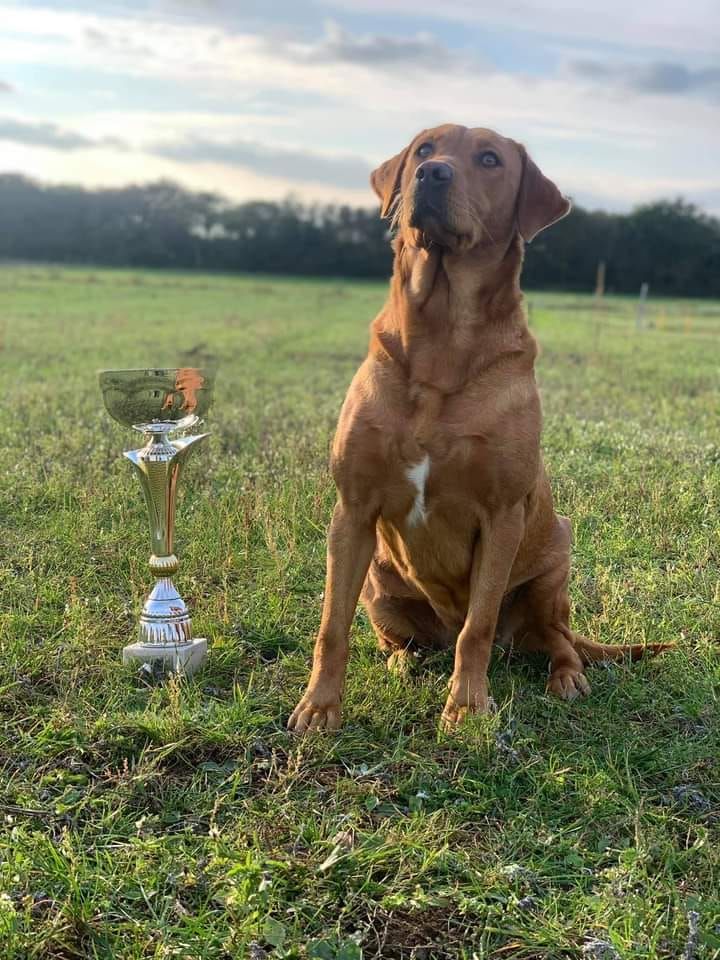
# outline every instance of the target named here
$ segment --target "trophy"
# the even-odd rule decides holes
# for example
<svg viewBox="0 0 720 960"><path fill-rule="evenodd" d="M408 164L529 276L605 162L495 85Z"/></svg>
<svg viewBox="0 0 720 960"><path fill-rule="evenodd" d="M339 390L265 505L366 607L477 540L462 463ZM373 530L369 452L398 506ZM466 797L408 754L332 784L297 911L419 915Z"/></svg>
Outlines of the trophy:
<svg viewBox="0 0 720 960"><path fill-rule="evenodd" d="M123 662L141 660L151 671L192 673L204 660L207 649L207 639L193 638L190 615L171 578L179 567L173 547L177 486L182 468L190 453L208 434L170 438L171 432L187 430L198 424L211 405L215 375L201 369L186 367L170 369L107 370L99 372L99 381L106 409L113 419L142 433L145 446L125 452L140 480L148 509L152 552L149 565L156 582L143 607L138 626L137 641L126 646L123 651Z"/></svg>

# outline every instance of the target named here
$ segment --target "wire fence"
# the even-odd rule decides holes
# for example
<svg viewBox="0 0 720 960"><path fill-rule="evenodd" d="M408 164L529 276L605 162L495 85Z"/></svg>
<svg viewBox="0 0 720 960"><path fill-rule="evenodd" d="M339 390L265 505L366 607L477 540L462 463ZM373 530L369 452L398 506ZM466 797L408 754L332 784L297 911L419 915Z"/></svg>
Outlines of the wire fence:
<svg viewBox="0 0 720 960"><path fill-rule="evenodd" d="M720 340L720 305L716 302L659 300L604 297L572 297L547 294L530 294L527 300L530 322L539 311L551 313L569 313L588 321L593 325L638 332Z"/></svg>

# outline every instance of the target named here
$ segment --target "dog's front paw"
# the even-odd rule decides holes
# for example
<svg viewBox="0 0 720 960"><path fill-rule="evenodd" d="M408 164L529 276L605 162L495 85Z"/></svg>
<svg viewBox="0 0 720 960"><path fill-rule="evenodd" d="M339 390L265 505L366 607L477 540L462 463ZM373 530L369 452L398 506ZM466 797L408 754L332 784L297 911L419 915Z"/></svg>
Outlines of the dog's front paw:
<svg viewBox="0 0 720 960"><path fill-rule="evenodd" d="M453 679L450 683L450 693L447 699L441 718L441 726L447 732L452 732L460 726L467 716L474 714L482 714L490 712L490 700L488 696L487 684L485 681L472 684L462 680L459 682Z"/></svg>
<svg viewBox="0 0 720 960"><path fill-rule="evenodd" d="M338 730L341 724L341 711L339 698L332 698L308 691L299 702L289 719L287 726L288 730L298 733L304 733L309 731Z"/></svg>

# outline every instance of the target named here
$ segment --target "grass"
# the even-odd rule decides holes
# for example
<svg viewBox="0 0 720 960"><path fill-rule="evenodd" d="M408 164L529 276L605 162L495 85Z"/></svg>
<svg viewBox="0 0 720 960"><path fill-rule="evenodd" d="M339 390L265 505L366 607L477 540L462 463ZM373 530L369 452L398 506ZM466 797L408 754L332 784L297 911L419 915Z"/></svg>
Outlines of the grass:
<svg viewBox="0 0 720 960"><path fill-rule="evenodd" d="M560 511L572 517L576 536L572 595L578 629L609 642L676 640L677 650L655 661L591 669L592 698L569 706L545 696L543 662L495 657L490 682L499 711L451 737L437 731L451 657L438 656L406 683L387 674L363 613L356 614L343 732L296 740L283 729L306 675L324 580L324 535L334 497L325 461L341 398L365 349L368 323L383 299L384 285L26 267L1 270L0 565L0 956L5 960L89 958L343 958L652 958L720 958L720 669L716 646L720 630L720 450L718 410L720 314L714 304L658 304L648 311L649 329L636 332L632 302L608 299L608 311L595 311L589 297L531 295L533 327L543 346L539 369L546 414L545 447ZM149 687L118 660L149 584L146 520L139 489L120 453L135 439L103 414L95 377L96 368L187 362L212 354L221 357L210 441L188 468L178 519L181 591L193 605L196 633L210 638L211 655L203 671L188 681ZM700 937L687 936L697 913Z"/></svg>

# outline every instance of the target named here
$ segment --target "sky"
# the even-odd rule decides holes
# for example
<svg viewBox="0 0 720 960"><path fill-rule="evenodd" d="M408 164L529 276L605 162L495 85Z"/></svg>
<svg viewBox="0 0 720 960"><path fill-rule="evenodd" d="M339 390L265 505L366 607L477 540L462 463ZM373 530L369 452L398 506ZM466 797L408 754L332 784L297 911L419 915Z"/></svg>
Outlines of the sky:
<svg viewBox="0 0 720 960"><path fill-rule="evenodd" d="M541 168L575 201L587 207L621 212L655 199L681 196L720 216L720 0L603 0L276 0L25 0L0 2L0 172L19 172L43 181L113 186L169 178L193 189L211 190L236 200L296 196L299 200L374 205L368 173L426 127L446 122L489 127L523 142Z"/></svg>

